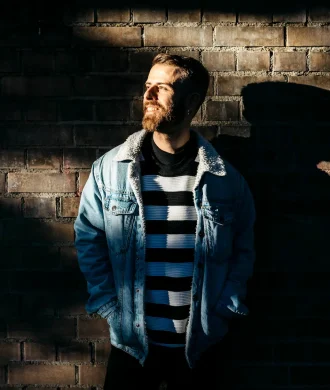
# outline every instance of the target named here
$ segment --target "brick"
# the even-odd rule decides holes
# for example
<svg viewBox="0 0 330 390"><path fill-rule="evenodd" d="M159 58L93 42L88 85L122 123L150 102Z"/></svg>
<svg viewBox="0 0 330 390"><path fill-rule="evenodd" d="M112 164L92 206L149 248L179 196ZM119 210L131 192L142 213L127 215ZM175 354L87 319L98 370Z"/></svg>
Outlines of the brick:
<svg viewBox="0 0 330 390"><path fill-rule="evenodd" d="M268 82L277 81L284 81L284 76L278 76L271 77L263 76L258 77L250 76L239 76L234 75L230 76L218 76L217 94L221 96L223 95L228 96L237 95L241 95L242 89L249 84L256 83Z"/></svg>
<svg viewBox="0 0 330 390"><path fill-rule="evenodd" d="M287 27L287 46L330 46L330 26L322 26L320 27Z"/></svg>
<svg viewBox="0 0 330 390"><path fill-rule="evenodd" d="M88 53L87 49L81 50L77 50L72 49L68 50L63 50L55 52L55 66L56 72L64 73L77 72L77 73L82 72L88 72L92 71L93 67L93 63L92 59L93 57L93 53Z"/></svg>
<svg viewBox="0 0 330 390"><path fill-rule="evenodd" d="M62 362L85 362L83 363L91 362L91 356L90 345L87 343L70 342L72 343L63 346L59 346L59 360Z"/></svg>
<svg viewBox="0 0 330 390"><path fill-rule="evenodd" d="M330 11L329 7L314 7L309 10L309 12L310 20L313 22L329 22L330 20Z"/></svg>
<svg viewBox="0 0 330 390"><path fill-rule="evenodd" d="M96 104L96 113L98 121L128 121L130 116L130 112L129 107L130 105L128 100L114 100L110 101L100 102Z"/></svg>
<svg viewBox="0 0 330 390"><path fill-rule="evenodd" d="M79 190L78 192L80 195L89 177L90 173L91 172L80 172L79 175Z"/></svg>
<svg viewBox="0 0 330 390"><path fill-rule="evenodd" d="M142 128L141 127L131 126L121 126L109 125L107 126L80 126L76 128L76 142L78 146L88 145L93 146L100 146L104 147L107 145L117 145L125 141L129 135Z"/></svg>
<svg viewBox="0 0 330 390"><path fill-rule="evenodd" d="M9 361L19 361L20 359L20 344L16 342L12 343L0 343L0 352L1 350L0 359L0 365L3 365L8 364Z"/></svg>
<svg viewBox="0 0 330 390"><path fill-rule="evenodd" d="M6 241L8 244L12 244L14 240L22 244L27 243L43 243L41 244L56 242L73 242L74 238L73 224L54 222L47 222L29 219L20 220L16 219L13 221L6 221Z"/></svg>
<svg viewBox="0 0 330 390"><path fill-rule="evenodd" d="M289 378L288 371L288 367L270 366L252 366L250 365L246 367L240 367L239 372L235 379L235 384L245 385L252 385L252 388L257 388L263 386L262 388L268 388L273 385L288 385Z"/></svg>
<svg viewBox="0 0 330 390"><path fill-rule="evenodd" d="M47 174L37 173L8 173L8 192L49 192L53 193L60 192L76 192L76 177L74 173L51 173Z"/></svg>
<svg viewBox="0 0 330 390"><path fill-rule="evenodd" d="M24 50L21 55L22 57L22 68L24 73L32 73L40 75L40 73L51 73L54 69L53 52L42 52L35 50Z"/></svg>
<svg viewBox="0 0 330 390"><path fill-rule="evenodd" d="M59 169L61 165L62 161L62 154L60 150L56 149L28 149L28 164L29 168L46 169Z"/></svg>
<svg viewBox="0 0 330 390"><path fill-rule="evenodd" d="M52 384L68 385L75 384L75 367L71 366L63 365L64 366L56 365L10 365L9 368L8 380L9 384L25 384L38 383L39 385Z"/></svg>
<svg viewBox="0 0 330 390"><path fill-rule="evenodd" d="M238 126L222 126L221 129L220 134L222 135L226 135L238 137L242 137L246 138L250 137L250 127Z"/></svg>
<svg viewBox="0 0 330 390"><path fill-rule="evenodd" d="M215 28L215 46L284 46L284 29L281 27L264 27L246 26L242 27L232 26L219 26Z"/></svg>
<svg viewBox="0 0 330 390"><path fill-rule="evenodd" d="M63 269L70 269L75 270L79 268L79 267L76 248L72 247L62 247L60 250L61 265ZM72 199L77 199L79 200L81 198L69 198Z"/></svg>
<svg viewBox="0 0 330 390"><path fill-rule="evenodd" d="M141 27L73 27L73 43L77 45L102 46L111 47L141 47Z"/></svg>
<svg viewBox="0 0 330 390"><path fill-rule="evenodd" d="M306 365L300 367L296 366L290 367L290 376L292 385L305 385L303 386L310 385L314 386L317 385L330 385L330 380L326 366L322 367L312 366L304 366Z"/></svg>
<svg viewBox="0 0 330 390"><path fill-rule="evenodd" d="M69 77L59 76L32 76L28 77L22 76L7 76L2 79L2 96L7 96L67 96L71 94L71 82Z"/></svg>
<svg viewBox="0 0 330 390"><path fill-rule="evenodd" d="M306 69L306 53L304 52L276 52L274 55L274 70L277 71L305 71Z"/></svg>
<svg viewBox="0 0 330 390"><path fill-rule="evenodd" d="M143 104L142 100L138 100L134 99L131 104L131 119L135 121L141 121L143 117Z"/></svg>
<svg viewBox="0 0 330 390"><path fill-rule="evenodd" d="M195 59L199 60L199 51L195 50L181 50L178 48L171 48L166 51L170 54L179 55L191 57Z"/></svg>
<svg viewBox="0 0 330 390"><path fill-rule="evenodd" d="M39 145L52 146L66 145L65 146L73 145L73 130L71 126L51 125L24 125L18 126L7 126L3 131L3 144L10 146L35 146Z"/></svg>
<svg viewBox="0 0 330 390"><path fill-rule="evenodd" d="M115 9L109 8L111 9L101 8L97 10L97 21L100 22L128 22L130 19L130 12L129 8Z"/></svg>
<svg viewBox="0 0 330 390"><path fill-rule="evenodd" d="M62 295L56 294L56 308L61 316L68 315L72 316L75 315L86 315L85 305L88 299L88 294L86 290L85 293L79 293L79 295L72 292L68 295Z"/></svg>
<svg viewBox="0 0 330 390"><path fill-rule="evenodd" d="M59 252L58 248L54 247L48 247L42 246L44 247L31 247L22 249L22 254L17 262L17 266L16 269L27 269L25 270L34 269L51 269L58 268L60 263L59 258Z"/></svg>
<svg viewBox="0 0 330 390"><path fill-rule="evenodd" d="M60 120L65 121L93 121L93 101L81 101L71 100L69 101L59 102L59 112Z"/></svg>
<svg viewBox="0 0 330 390"><path fill-rule="evenodd" d="M24 150L14 149L3 149L1 150L0 151L0 168L23 168L24 166Z"/></svg>
<svg viewBox="0 0 330 390"><path fill-rule="evenodd" d="M12 73L19 72L20 70L20 59L19 52L14 49L10 49L2 48L0 54L0 72Z"/></svg>
<svg viewBox="0 0 330 390"><path fill-rule="evenodd" d="M43 100L42 101L34 102L29 102L24 110L26 119L30 121L55 121L56 119L56 104L57 103Z"/></svg>
<svg viewBox="0 0 330 390"><path fill-rule="evenodd" d="M25 208L24 215L27 218L50 218L55 217L56 206L55 199L47 198L25 198L24 205Z"/></svg>
<svg viewBox="0 0 330 390"><path fill-rule="evenodd" d="M79 367L80 371L80 384L85 385L89 384L90 385L103 385L105 380L106 371L107 369L106 365L100 365L92 366L82 365Z"/></svg>
<svg viewBox="0 0 330 390"><path fill-rule="evenodd" d="M205 27L145 27L145 46L204 46L212 46L212 28L209 26Z"/></svg>
<svg viewBox="0 0 330 390"><path fill-rule="evenodd" d="M74 318L66 319L47 319L35 318L35 313L30 313L30 317L28 322L24 321L21 319L17 319L8 323L8 337L12 338L16 338L23 339L27 338L36 340L41 339L46 339L48 342L74 338L75 336Z"/></svg>
<svg viewBox="0 0 330 390"><path fill-rule="evenodd" d="M21 199L17 198L0 198L0 216L1 218L5 218L20 217L21 215Z"/></svg>
<svg viewBox="0 0 330 390"><path fill-rule="evenodd" d="M240 13L239 16L239 22L256 23L271 23L272 21L272 14L252 13Z"/></svg>
<svg viewBox="0 0 330 390"><path fill-rule="evenodd" d="M20 310L21 300L19 295L15 294L1 294L0 297L0 317L1 317L7 320L7 321L15 317L16 317ZM2 334L2 328L0 331L0 339L4 338ZM5 358L9 355L8 354L4 354L3 358ZM2 252L3 256L6 256L6 252ZM2 260L2 269L4 268L3 265L4 262ZM18 358L13 360L20 360L19 356ZM0 362L1 360L1 354L0 356ZM6 258L5 261L7 260Z"/></svg>
<svg viewBox="0 0 330 390"><path fill-rule="evenodd" d="M151 52L132 52L130 55L130 70L134 72L148 72L151 68L153 58L159 53Z"/></svg>
<svg viewBox="0 0 330 390"><path fill-rule="evenodd" d="M5 191L5 175L4 173L0 173L0 193L4 193Z"/></svg>
<svg viewBox="0 0 330 390"><path fill-rule="evenodd" d="M21 104L17 103L7 102L0 102L0 120L9 121L18 121L22 120L22 109Z"/></svg>
<svg viewBox="0 0 330 390"><path fill-rule="evenodd" d="M293 22L302 23L306 22L306 10L304 9L298 9L296 10L292 10L292 12L274 13L273 18L273 22Z"/></svg>
<svg viewBox="0 0 330 390"><path fill-rule="evenodd" d="M194 130L198 132L200 134L205 138L210 141L216 137L218 133L218 126L193 126Z"/></svg>
<svg viewBox="0 0 330 390"><path fill-rule="evenodd" d="M5 384L6 378L6 373L5 368L4 366L0 366L0 384Z"/></svg>
<svg viewBox="0 0 330 390"><path fill-rule="evenodd" d="M174 23L200 22L201 20L201 11L198 9L191 9L187 10L183 9L168 9L168 21Z"/></svg>
<svg viewBox="0 0 330 390"><path fill-rule="evenodd" d="M224 102L220 101L208 101L206 104L206 120L212 120L216 121L218 120L231 121L235 121L239 120L239 102L235 101Z"/></svg>
<svg viewBox="0 0 330 390"><path fill-rule="evenodd" d="M209 96L213 96L214 94L214 76L210 76L209 79L209 84L208 89L206 95Z"/></svg>
<svg viewBox="0 0 330 390"><path fill-rule="evenodd" d="M64 217L77 217L78 213L79 204L80 202L80 198L62 198L61 205L61 216Z"/></svg>
<svg viewBox="0 0 330 390"><path fill-rule="evenodd" d="M11 280L10 282L12 290L16 292L27 293L32 291L40 294L43 292L49 292L56 293L59 288L59 282L62 293L67 292L68 294L73 291L82 291L86 289L86 281L80 272L75 271L69 272L65 271L38 271L36 270L32 272L26 271L18 271L11 274ZM47 278L42 280L41 278Z"/></svg>
<svg viewBox="0 0 330 390"><path fill-rule="evenodd" d="M123 51L118 49L99 49L94 53L95 71L126 71L128 68L128 52Z"/></svg>
<svg viewBox="0 0 330 390"><path fill-rule="evenodd" d="M89 339L108 338L109 336L109 326L106 320L104 319L89 319L79 318L78 323L78 337L82 339Z"/></svg>
<svg viewBox="0 0 330 390"><path fill-rule="evenodd" d="M229 12L221 12L211 9L213 10L204 10L203 17L204 22L211 22L215 23L222 22L236 22L236 12L233 11Z"/></svg>
<svg viewBox="0 0 330 390"><path fill-rule="evenodd" d="M289 76L289 81L290 83L294 83L313 86L316 87L328 90L330 90L330 79L328 76L324 75L313 75L309 74L311 75L301 76Z"/></svg>
<svg viewBox="0 0 330 390"><path fill-rule="evenodd" d="M75 95L82 96L94 96L98 97L111 96L134 96L142 94L142 81L140 76L123 75L117 76L98 76L76 76L74 79L74 85Z"/></svg>
<svg viewBox="0 0 330 390"><path fill-rule="evenodd" d="M324 52L311 52L310 57L310 70L313 71L330 71L330 53Z"/></svg>
<svg viewBox="0 0 330 390"><path fill-rule="evenodd" d="M133 9L133 19L134 23L148 23L165 22L166 20L165 9L149 9L145 8L143 9Z"/></svg>
<svg viewBox="0 0 330 390"><path fill-rule="evenodd" d="M235 56L233 52L203 52L202 55L202 61L204 65L208 70L209 71L234 71L235 69Z"/></svg>
<svg viewBox="0 0 330 390"><path fill-rule="evenodd" d="M90 22L94 22L94 10L93 8L81 7L73 7L65 14L64 18L64 22L67 23L73 23L77 22L79 23Z"/></svg>
<svg viewBox="0 0 330 390"><path fill-rule="evenodd" d="M68 169L69 168L90 168L93 163L96 159L96 149L89 149L85 148L81 149L75 148L71 148L69 149L64 149L64 168Z"/></svg>
<svg viewBox="0 0 330 390"><path fill-rule="evenodd" d="M268 52L239 52L237 53L238 61L238 66L237 70L246 71L268 71L270 66L270 53Z"/></svg>
<svg viewBox="0 0 330 390"><path fill-rule="evenodd" d="M51 361L55 361L56 359L56 353L55 346L47 343L48 344L29 343L25 343L24 349L25 351L25 360L29 360L38 361L42 360Z"/></svg>
<svg viewBox="0 0 330 390"><path fill-rule="evenodd" d="M111 343L109 342L103 342L105 343L97 342L99 343L95 343L95 358L96 362L108 362L108 360L111 350Z"/></svg>
<svg viewBox="0 0 330 390"><path fill-rule="evenodd" d="M50 318L54 316L54 308L55 306L54 301L56 296L54 292L51 294L47 292L37 293L39 294L34 293L24 294L22 298L21 314L21 318L16 320L18 322L22 322L22 318L24 318L24 322L28 327L30 335L23 337L27 338L46 339L50 337L51 330L48 330L49 334L48 335L46 330L44 336L39 328L33 325L36 320L33 318L48 316L46 317ZM13 323L11 328L15 331L23 330L19 327L16 327L15 323Z"/></svg>

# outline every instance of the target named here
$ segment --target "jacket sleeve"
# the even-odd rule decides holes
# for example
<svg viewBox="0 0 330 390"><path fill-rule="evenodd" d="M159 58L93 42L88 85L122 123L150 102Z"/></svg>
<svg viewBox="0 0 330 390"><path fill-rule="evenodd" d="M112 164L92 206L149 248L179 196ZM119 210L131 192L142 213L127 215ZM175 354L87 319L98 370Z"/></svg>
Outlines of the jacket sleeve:
<svg viewBox="0 0 330 390"><path fill-rule="evenodd" d="M245 179L241 177L241 195L235 219L233 247L233 254L230 260L229 266L229 270L221 297L216 308L217 313L228 318L241 317L248 314L249 310L243 302L246 296L246 287L248 279L252 276L255 257L254 244L254 231L255 213L254 200Z"/></svg>
<svg viewBox="0 0 330 390"><path fill-rule="evenodd" d="M82 193L78 215L74 225L75 233L75 245L77 250L79 266L87 282L87 290L90 295L86 307L86 311L90 314L96 312L106 319L115 308L117 301L113 273L108 251L107 242L105 232L103 212L101 196L96 180L95 174L96 168L94 163L90 174Z"/></svg>

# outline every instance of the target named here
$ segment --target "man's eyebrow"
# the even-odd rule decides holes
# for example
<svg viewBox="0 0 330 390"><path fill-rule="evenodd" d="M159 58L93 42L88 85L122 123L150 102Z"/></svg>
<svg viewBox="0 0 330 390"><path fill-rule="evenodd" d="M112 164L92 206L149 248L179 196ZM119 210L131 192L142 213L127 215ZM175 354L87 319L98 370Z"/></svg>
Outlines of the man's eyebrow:
<svg viewBox="0 0 330 390"><path fill-rule="evenodd" d="M172 87L173 87L173 84L171 83L159 82L154 83L157 85L166 85ZM149 81L145 82L145 85L150 85L151 83L152 82L147 82Z"/></svg>

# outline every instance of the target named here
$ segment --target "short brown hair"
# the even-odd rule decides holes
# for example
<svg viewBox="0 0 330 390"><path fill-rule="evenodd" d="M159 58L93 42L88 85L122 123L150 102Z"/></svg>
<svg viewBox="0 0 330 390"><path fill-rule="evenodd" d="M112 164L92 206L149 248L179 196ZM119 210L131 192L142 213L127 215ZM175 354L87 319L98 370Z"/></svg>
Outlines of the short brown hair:
<svg viewBox="0 0 330 390"><path fill-rule="evenodd" d="M165 53L158 53L154 58L152 62L152 66L159 64L164 64L176 66L181 76L179 77L183 80L188 80L191 85L191 92L199 94L201 99L200 104L204 101L208 89L209 83L209 74L206 68L197 60L191 57L178 55L172 55Z"/></svg>

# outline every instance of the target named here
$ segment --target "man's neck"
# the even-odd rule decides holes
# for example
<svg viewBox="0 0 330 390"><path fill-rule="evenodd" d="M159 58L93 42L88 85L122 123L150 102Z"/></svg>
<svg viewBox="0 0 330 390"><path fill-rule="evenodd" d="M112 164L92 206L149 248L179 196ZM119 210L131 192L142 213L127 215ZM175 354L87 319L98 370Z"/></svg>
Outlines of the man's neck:
<svg viewBox="0 0 330 390"><path fill-rule="evenodd" d="M177 132L170 134L168 134L160 133L156 131L153 133L153 139L156 145L162 150L168 153L175 154L176 150L180 148L188 142L190 137L190 132L189 128L187 128Z"/></svg>

